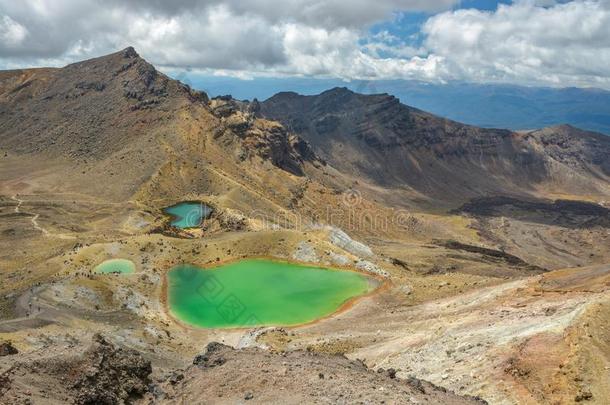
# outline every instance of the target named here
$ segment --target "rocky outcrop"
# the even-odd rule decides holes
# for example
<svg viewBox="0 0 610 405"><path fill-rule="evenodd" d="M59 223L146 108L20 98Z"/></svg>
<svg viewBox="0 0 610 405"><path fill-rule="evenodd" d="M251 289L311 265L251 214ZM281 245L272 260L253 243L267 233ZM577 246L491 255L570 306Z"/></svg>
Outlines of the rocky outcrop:
<svg viewBox="0 0 610 405"><path fill-rule="evenodd" d="M323 402L334 403L421 403L484 404L482 400L470 397L460 396L425 381L414 378L403 380L396 377L396 370L391 369L381 372L370 370L361 361L352 361L343 356L318 354L313 352L300 351L276 353L256 348L234 349L223 344L213 342L199 355L194 359L192 366L185 370L175 372L149 394L151 400L166 403L192 403L204 398L218 399L223 403L240 403L251 400L256 403L277 403L290 404Z"/></svg>
<svg viewBox="0 0 610 405"><path fill-rule="evenodd" d="M330 242L334 245L339 247L351 253L356 256L363 257L370 257L374 255L370 247L360 242L354 240L346 233L342 230L336 227L328 226L328 238Z"/></svg>
<svg viewBox="0 0 610 405"><path fill-rule="evenodd" d="M134 351L116 347L98 334L94 339L94 343L85 354L80 365L84 372L79 375L73 386L76 391L75 402L80 404L125 403L145 393L149 382L148 378L152 371L150 362L143 359L139 353Z"/></svg>
<svg viewBox="0 0 610 405"><path fill-rule="evenodd" d="M11 342L0 342L0 357L13 355L18 354L18 350L13 346Z"/></svg>
<svg viewBox="0 0 610 405"><path fill-rule="evenodd" d="M116 346L100 335L95 335L91 346L81 353L66 352L46 357L44 353L19 359L6 371L0 375L0 403L20 403L26 399L31 403L57 403L66 401L77 404L125 404L133 402L147 392L152 370L150 362L144 359L138 352Z"/></svg>
<svg viewBox="0 0 610 405"><path fill-rule="evenodd" d="M238 137L242 146L241 159L245 159L256 156L269 161L274 165L297 176L304 176L303 163L308 162L318 165L323 163L316 155L308 143L301 138L287 131L285 127L276 122L257 118L261 106L257 100L251 103L235 100L229 96L215 97L211 103L212 112L218 117L225 126L226 130L218 132L219 136L227 137L232 135Z"/></svg>

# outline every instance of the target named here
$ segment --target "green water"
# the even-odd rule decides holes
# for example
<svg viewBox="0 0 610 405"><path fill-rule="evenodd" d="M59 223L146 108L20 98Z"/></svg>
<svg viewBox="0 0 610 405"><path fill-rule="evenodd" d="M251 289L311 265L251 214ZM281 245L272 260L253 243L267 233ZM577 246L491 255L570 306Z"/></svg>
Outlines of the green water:
<svg viewBox="0 0 610 405"><path fill-rule="evenodd" d="M212 211L210 207L202 203L196 202L182 202L164 209L163 211L173 217L171 225L182 229L193 228L201 225L202 221L210 215Z"/></svg>
<svg viewBox="0 0 610 405"><path fill-rule="evenodd" d="M135 266L133 262L129 260L125 259L114 259L110 260L107 260L95 267L95 272L99 273L108 274L114 273L125 274L130 274L135 272Z"/></svg>
<svg viewBox="0 0 610 405"><path fill-rule="evenodd" d="M168 272L168 302L171 313L183 322L199 327L212 328L262 326L287 326L310 322L333 313L344 303L351 298L367 293L369 289L369 283L367 278L355 272L334 270L265 260L253 259L236 262L206 270L190 265L178 265Z"/></svg>

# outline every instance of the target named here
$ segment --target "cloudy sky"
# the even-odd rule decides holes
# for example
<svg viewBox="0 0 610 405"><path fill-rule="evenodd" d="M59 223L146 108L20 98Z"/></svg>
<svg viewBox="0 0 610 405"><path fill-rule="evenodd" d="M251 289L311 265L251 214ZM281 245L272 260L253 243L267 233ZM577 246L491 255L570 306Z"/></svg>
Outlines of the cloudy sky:
<svg viewBox="0 0 610 405"><path fill-rule="evenodd" d="M461 81L483 83L508 83L529 85L595 87L610 89L610 0L576 0L572 1L534 0L497 1L491 0L210 0L0 0L0 69L28 66L59 66L75 61L112 52L131 45L147 60L169 72L182 70L248 78L260 76L283 77L320 77L346 79L412 79L436 82Z"/></svg>

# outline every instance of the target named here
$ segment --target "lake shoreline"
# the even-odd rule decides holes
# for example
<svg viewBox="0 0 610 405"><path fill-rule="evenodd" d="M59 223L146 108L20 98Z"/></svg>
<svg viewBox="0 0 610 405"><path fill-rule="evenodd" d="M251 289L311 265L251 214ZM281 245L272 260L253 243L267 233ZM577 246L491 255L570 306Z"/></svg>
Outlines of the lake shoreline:
<svg viewBox="0 0 610 405"><path fill-rule="evenodd" d="M182 265L190 265L198 268L198 271L207 271L246 260L265 260L280 264L294 265L299 266L330 271L347 271L363 276L368 284L367 292L349 298L342 303L333 311L328 314L307 322L302 322L291 324L271 324L247 326L231 326L207 327L194 325L180 319L170 307L169 302L169 294L168 290L169 282L169 272L180 265L175 265L165 270L161 291L161 295L160 300L167 315L178 325L188 330L209 331L221 330L228 331L244 331L259 328L266 328L279 327L293 329L313 325L341 314L352 308L356 303L388 290L392 283L386 278L351 267L338 265L324 265L317 263L306 262L271 256L265 256L259 255L246 257L230 259L216 262L203 266L191 263L185 263Z"/></svg>

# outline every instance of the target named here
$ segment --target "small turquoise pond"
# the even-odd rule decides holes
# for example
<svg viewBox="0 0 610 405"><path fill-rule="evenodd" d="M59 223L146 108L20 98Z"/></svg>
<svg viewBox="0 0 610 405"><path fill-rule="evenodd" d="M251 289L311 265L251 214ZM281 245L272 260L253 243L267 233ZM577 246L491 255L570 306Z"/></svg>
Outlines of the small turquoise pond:
<svg viewBox="0 0 610 405"><path fill-rule="evenodd" d="M135 265L132 261L125 259L111 259L103 262L94 268L95 273L110 274L129 274L134 273L136 269Z"/></svg>
<svg viewBox="0 0 610 405"><path fill-rule="evenodd" d="M197 227L201 225L203 220L209 217L212 212L212 208L200 202L182 202L164 209L163 212L171 216L172 218L171 225L180 228L185 229Z"/></svg>

